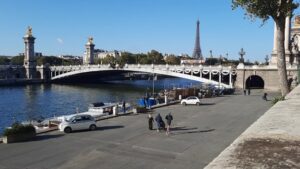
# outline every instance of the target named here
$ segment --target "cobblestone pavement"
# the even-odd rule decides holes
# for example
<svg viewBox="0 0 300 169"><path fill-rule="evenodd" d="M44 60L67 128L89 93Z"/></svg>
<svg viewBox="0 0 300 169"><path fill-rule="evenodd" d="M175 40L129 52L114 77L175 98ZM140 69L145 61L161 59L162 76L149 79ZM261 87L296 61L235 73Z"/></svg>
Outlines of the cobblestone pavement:
<svg viewBox="0 0 300 169"><path fill-rule="evenodd" d="M147 115L145 114L123 116L105 120L98 122L98 130L90 132L86 131L77 132L69 134L64 134L57 131L40 135L33 141L6 145L7 144L0 144L0 169L18 169L22 168L39 169L79 169L90 168L113 169L183 169L196 169L203 168L231 143L248 127L271 107L271 103L261 100L262 91L253 91L251 96L236 95L207 99L203 99L202 105L198 106L188 106L176 105L155 109L153 113L161 113L163 117L168 113L172 112L174 119L171 134L167 137L164 132L157 133L156 130L149 131L147 124Z"/></svg>

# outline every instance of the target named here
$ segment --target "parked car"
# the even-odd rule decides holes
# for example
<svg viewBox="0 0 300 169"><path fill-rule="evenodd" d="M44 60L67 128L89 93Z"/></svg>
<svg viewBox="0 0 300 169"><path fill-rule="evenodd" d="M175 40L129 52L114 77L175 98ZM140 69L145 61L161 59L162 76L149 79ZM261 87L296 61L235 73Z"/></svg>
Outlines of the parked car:
<svg viewBox="0 0 300 169"><path fill-rule="evenodd" d="M200 105L200 99L198 97L194 96L190 96L186 98L181 100L181 104L184 105Z"/></svg>
<svg viewBox="0 0 300 169"><path fill-rule="evenodd" d="M96 130L97 128L96 122L94 118L90 115L82 114L78 115L77 113L77 115L69 116L69 118L62 121L59 125L59 130L66 133L71 133L72 131L79 130L85 130L87 129L92 130Z"/></svg>

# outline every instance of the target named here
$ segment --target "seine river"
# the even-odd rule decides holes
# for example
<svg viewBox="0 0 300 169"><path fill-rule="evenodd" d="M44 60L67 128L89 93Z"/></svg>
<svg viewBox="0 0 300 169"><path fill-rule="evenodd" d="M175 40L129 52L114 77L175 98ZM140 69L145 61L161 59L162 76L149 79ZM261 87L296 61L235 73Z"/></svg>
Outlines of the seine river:
<svg viewBox="0 0 300 169"><path fill-rule="evenodd" d="M30 85L24 86L0 87L0 133L2 133L3 129L11 125L15 121L24 121L32 119L38 119L42 117L46 118L60 115L76 113L76 108L78 108L80 112L87 110L89 104L95 102L118 102L124 100L127 102L136 102L138 99L143 97L147 91L152 93L153 81L151 80L139 80L135 81L114 81L113 83L97 84L74 84L70 85L52 84ZM177 87L185 87L199 84L199 82L192 81L175 78L168 78L154 81L155 90Z"/></svg>

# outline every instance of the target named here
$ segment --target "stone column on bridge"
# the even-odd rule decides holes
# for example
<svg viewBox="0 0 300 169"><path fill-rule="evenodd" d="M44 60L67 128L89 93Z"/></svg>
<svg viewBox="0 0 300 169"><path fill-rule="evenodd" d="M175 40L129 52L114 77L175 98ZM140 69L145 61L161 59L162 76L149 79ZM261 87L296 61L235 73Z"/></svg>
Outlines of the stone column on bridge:
<svg viewBox="0 0 300 169"><path fill-rule="evenodd" d="M291 26L291 17L289 16L286 17L285 30L285 35L284 33L285 39L284 45L286 57L286 63L289 63L290 61L290 59L291 53L289 49L290 45ZM273 44L273 48L271 56L270 65L277 65L277 31L276 24L274 21L274 35Z"/></svg>
<svg viewBox="0 0 300 169"><path fill-rule="evenodd" d="M199 67L199 70L200 78L202 78L203 74L202 75L203 67L201 64Z"/></svg>
<svg viewBox="0 0 300 169"><path fill-rule="evenodd" d="M220 64L219 69L219 86L220 88L220 84L222 83L222 66Z"/></svg>
<svg viewBox="0 0 300 169"><path fill-rule="evenodd" d="M32 29L33 28L29 27L28 28L26 35L23 37L25 45L24 58L24 65L26 72L26 77L27 79L31 79L36 77L36 61L34 49L34 45L35 37L33 37L32 33Z"/></svg>
<svg viewBox="0 0 300 169"><path fill-rule="evenodd" d="M291 17L289 16L286 17L285 30L285 40L284 44L285 50L286 59L286 63L290 63L291 65L291 58L290 43L291 25Z"/></svg>
<svg viewBox="0 0 300 169"><path fill-rule="evenodd" d="M84 58L83 62L85 65L94 64L94 46L95 46L93 42L93 38L91 37L89 37L88 41L85 46L86 46L86 54Z"/></svg>

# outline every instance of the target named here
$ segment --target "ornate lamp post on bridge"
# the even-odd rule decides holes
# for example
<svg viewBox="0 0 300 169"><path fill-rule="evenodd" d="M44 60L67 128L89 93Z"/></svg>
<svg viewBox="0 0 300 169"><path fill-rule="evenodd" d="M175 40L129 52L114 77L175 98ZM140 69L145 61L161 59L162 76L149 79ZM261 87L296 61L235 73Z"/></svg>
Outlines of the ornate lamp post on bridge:
<svg viewBox="0 0 300 169"><path fill-rule="evenodd" d="M269 57L270 56L266 55L265 60L265 64L268 65L269 65Z"/></svg>
<svg viewBox="0 0 300 169"><path fill-rule="evenodd" d="M243 66L243 91L245 91L245 73L244 60L244 56L246 53L242 47L241 50L238 54L240 55L239 62L240 60L240 62Z"/></svg>
<svg viewBox="0 0 300 169"><path fill-rule="evenodd" d="M243 63L244 63L244 57L243 57L246 53L242 47L241 50L239 53L239 54L241 57L239 59L240 62Z"/></svg>
<svg viewBox="0 0 300 169"><path fill-rule="evenodd" d="M223 56L221 55L220 54L219 59L220 64L222 67Z"/></svg>

